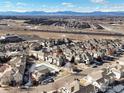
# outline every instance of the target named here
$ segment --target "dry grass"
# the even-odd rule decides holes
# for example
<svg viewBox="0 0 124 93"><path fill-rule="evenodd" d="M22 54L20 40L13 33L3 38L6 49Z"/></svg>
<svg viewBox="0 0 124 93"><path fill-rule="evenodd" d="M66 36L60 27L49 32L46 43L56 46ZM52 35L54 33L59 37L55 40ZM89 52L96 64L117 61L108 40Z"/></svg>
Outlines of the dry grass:
<svg viewBox="0 0 124 93"><path fill-rule="evenodd" d="M56 33L42 32L27 31L2 31L1 29L0 34L0 35L4 35L10 33L11 34L26 35L36 35L42 38L47 38L45 39L51 38L56 39L61 38L65 38L65 37L73 39L82 40L90 39L94 38L99 39L112 39L119 38L121 37L109 36L105 36L99 35L101 36L95 35L86 35L74 34L70 34Z"/></svg>

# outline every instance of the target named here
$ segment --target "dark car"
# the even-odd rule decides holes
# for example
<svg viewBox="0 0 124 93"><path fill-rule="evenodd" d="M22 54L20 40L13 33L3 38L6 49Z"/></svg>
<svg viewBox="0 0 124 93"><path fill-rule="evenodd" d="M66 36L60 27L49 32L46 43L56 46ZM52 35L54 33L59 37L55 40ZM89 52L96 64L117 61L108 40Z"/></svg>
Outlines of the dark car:
<svg viewBox="0 0 124 93"><path fill-rule="evenodd" d="M41 84L46 85L46 84L54 82L54 79L51 77L50 77L46 79L41 82Z"/></svg>

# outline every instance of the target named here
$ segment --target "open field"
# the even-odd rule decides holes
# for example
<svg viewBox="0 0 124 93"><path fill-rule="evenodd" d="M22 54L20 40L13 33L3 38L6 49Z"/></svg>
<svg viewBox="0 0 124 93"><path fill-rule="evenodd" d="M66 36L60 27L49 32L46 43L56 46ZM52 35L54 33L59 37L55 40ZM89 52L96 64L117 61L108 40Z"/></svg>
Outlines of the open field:
<svg viewBox="0 0 124 93"><path fill-rule="evenodd" d="M94 38L99 39L115 39L115 38L119 39L123 38L122 39L124 38L123 36L113 36L99 35L91 35L87 34L89 35L85 34L74 34L60 33L53 33L55 32L51 33L47 32L42 32L28 31L0 31L0 35L4 35L9 33L13 34L24 35L35 35L41 37L39 38L44 38L49 39L50 38L54 39L65 38L63 37L67 38L79 40L85 40Z"/></svg>
<svg viewBox="0 0 124 93"><path fill-rule="evenodd" d="M68 38L82 40L93 38L103 38L107 39L118 38L120 39L124 37L124 30L123 32L124 26L124 18L122 17L63 17L55 16L47 17L49 16L43 17L21 17L16 16L18 17L9 17L9 19L6 18L8 17L1 17L0 24L0 35L11 33L10 34L28 35L36 35L42 38L55 38L53 39L62 38Z"/></svg>

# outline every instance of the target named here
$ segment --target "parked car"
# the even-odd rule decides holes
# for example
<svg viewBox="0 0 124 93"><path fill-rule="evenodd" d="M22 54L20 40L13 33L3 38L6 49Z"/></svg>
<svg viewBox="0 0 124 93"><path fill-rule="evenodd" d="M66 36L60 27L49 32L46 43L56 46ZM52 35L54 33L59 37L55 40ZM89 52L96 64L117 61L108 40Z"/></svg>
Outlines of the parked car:
<svg viewBox="0 0 124 93"><path fill-rule="evenodd" d="M46 79L41 82L42 85L46 85L46 84L54 82L54 79L51 77L50 77Z"/></svg>

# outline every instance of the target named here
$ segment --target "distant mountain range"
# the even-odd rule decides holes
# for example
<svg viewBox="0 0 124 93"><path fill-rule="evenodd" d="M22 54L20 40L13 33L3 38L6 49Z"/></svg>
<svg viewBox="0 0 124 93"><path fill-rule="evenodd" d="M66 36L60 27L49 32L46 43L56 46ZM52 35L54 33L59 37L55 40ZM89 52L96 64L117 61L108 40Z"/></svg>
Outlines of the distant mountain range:
<svg viewBox="0 0 124 93"><path fill-rule="evenodd" d="M98 11L94 12L88 12L90 13L86 12L81 12L67 11L52 12L37 11L25 12L18 12L12 11L8 11L6 12L0 12L0 15L3 16L12 16L19 15L17 16L21 15L20 16L26 15L24 16L53 16L51 15L56 16L54 15L59 16L57 15L64 16L124 16L124 12L102 12Z"/></svg>

